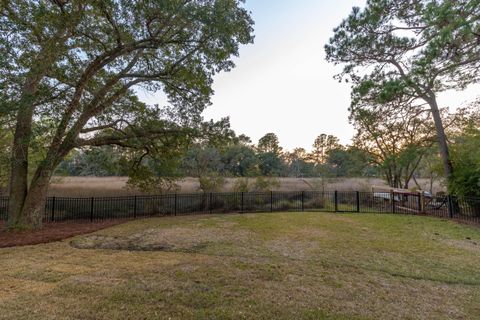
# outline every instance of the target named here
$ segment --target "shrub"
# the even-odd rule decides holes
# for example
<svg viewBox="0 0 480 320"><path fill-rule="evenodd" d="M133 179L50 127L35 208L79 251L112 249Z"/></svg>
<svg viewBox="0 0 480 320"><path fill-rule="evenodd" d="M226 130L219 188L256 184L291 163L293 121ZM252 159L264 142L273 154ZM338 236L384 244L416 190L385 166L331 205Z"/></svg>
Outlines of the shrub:
<svg viewBox="0 0 480 320"><path fill-rule="evenodd" d="M452 159L455 169L454 174L449 183L450 190L459 196L472 197L480 197L480 129L472 127L467 129L463 135L459 137L457 137L452 149Z"/></svg>
<svg viewBox="0 0 480 320"><path fill-rule="evenodd" d="M275 208L278 210L287 211L293 208L293 203L287 200L283 200L275 204Z"/></svg>
<svg viewBox="0 0 480 320"><path fill-rule="evenodd" d="M254 186L254 191L261 192L265 192L273 190L279 187L280 185L279 179L275 177L266 177L260 176L256 178Z"/></svg>
<svg viewBox="0 0 480 320"><path fill-rule="evenodd" d="M452 149L452 159L455 170L453 176L449 182L449 188L452 193L464 198L472 210L475 216L480 216L480 201L476 200L480 197L480 130L473 125L467 128L461 136L457 137Z"/></svg>
<svg viewBox="0 0 480 320"><path fill-rule="evenodd" d="M305 203L305 207L315 209L323 209L325 206L325 201L324 199L319 197L316 197L310 200Z"/></svg>
<svg viewBox="0 0 480 320"><path fill-rule="evenodd" d="M249 178L237 178L235 181L232 192L249 192L250 190L250 183Z"/></svg>
<svg viewBox="0 0 480 320"><path fill-rule="evenodd" d="M211 175L199 177L200 190L206 193L209 192L218 192L222 190L224 185L225 185L225 178L222 176L216 173L212 173Z"/></svg>

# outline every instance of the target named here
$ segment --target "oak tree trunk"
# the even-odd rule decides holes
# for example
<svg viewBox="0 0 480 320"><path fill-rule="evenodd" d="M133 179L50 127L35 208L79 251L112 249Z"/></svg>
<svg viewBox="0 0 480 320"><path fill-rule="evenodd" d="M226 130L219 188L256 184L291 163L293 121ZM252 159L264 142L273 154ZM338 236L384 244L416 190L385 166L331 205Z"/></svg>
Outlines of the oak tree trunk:
<svg viewBox="0 0 480 320"><path fill-rule="evenodd" d="M9 212L9 229L38 229L42 227L42 222L45 210L45 207L49 184L52 174L51 166L40 166L36 171L31 181L30 185L22 199L21 205L16 205L19 209L13 212L13 214Z"/></svg>
<svg viewBox="0 0 480 320"><path fill-rule="evenodd" d="M51 176L51 171L43 170L44 169L37 171L32 181L26 197L24 203L22 210L21 215L26 221L28 227L34 229L38 229L42 227L42 222L45 211L45 206L49 184Z"/></svg>
<svg viewBox="0 0 480 320"><path fill-rule="evenodd" d="M38 87L43 78L56 60L57 57L61 55L63 48L59 46L55 39L52 39L51 43L42 48L35 61L33 62L31 70L27 73L18 102L18 108L16 118L16 123L12 147L11 166L9 190L9 202L7 228L12 229L30 229L39 227L41 223L36 222L37 218L33 218L38 212L29 212L33 207L31 202L33 198L38 198L38 195L31 195L32 191L42 193L40 186L43 182L42 180L34 177L30 190L28 185L29 163L29 150L32 138L32 130L33 118L38 91ZM37 180L42 183L37 186ZM40 202L44 203L44 199Z"/></svg>
<svg viewBox="0 0 480 320"><path fill-rule="evenodd" d="M7 227L13 229L19 229L28 228L28 224L24 216L21 215L28 190L28 160L31 137L32 133L33 101L37 85L38 85L38 79L31 79L26 82L23 92L23 95L20 100L16 120L16 124L12 149L10 182L9 189L9 203Z"/></svg>

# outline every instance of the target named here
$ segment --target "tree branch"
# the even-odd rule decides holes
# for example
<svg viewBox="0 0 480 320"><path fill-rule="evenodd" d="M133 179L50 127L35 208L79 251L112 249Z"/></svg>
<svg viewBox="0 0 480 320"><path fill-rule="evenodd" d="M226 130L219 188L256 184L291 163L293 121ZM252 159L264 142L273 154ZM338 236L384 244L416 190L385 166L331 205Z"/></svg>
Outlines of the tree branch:
<svg viewBox="0 0 480 320"><path fill-rule="evenodd" d="M124 119L119 119L115 121L108 124L98 126L94 127L85 128L80 131L81 134L84 134L102 130L109 129L115 129L117 124L121 123L125 123L129 126L131 126L131 123L128 121Z"/></svg>
<svg viewBox="0 0 480 320"><path fill-rule="evenodd" d="M84 139L78 138L75 143L74 147L95 146L100 146L112 144L118 145L121 144L124 146L131 146L134 144L128 144L128 140L145 138L152 139L165 135L185 132L185 129L154 129L150 130L140 129L136 129L128 133L123 134L122 136L112 135L99 136L94 138L88 139Z"/></svg>

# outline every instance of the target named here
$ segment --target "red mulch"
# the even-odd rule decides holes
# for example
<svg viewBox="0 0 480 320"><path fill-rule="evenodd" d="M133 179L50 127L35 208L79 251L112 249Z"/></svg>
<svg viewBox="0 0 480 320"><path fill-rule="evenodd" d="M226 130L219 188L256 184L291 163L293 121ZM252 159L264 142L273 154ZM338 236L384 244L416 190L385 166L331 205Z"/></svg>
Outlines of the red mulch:
<svg viewBox="0 0 480 320"><path fill-rule="evenodd" d="M127 220L110 220L108 221L90 222L85 221L77 222L73 221L65 222L45 223L42 229L33 231L24 231L20 232L14 231L6 231L4 228L4 222L0 222L0 248L20 246L40 244L63 240L64 239L78 235L86 234L125 222Z"/></svg>

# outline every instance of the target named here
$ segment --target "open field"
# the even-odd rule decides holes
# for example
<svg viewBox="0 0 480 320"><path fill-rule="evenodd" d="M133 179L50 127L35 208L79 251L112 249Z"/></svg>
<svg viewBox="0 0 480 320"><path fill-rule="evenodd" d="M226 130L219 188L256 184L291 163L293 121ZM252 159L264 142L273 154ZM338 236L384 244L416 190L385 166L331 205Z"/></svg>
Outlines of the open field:
<svg viewBox="0 0 480 320"><path fill-rule="evenodd" d="M217 215L139 220L52 244L0 249L0 318L11 319L299 319L480 319L480 230L434 218L397 215L302 213L274 213L273 214Z"/></svg>
<svg viewBox="0 0 480 320"><path fill-rule="evenodd" d="M125 177L55 177L49 191L49 196L61 196L68 197L83 196L87 197L96 196L124 196L140 194L140 192L126 188L126 183L128 179ZM334 178L326 180L323 187L320 178L279 178L280 186L274 189L274 191L292 191L321 190L324 186L325 190L360 191L371 191L371 186L387 186L383 180L378 178ZM180 192L186 193L197 192L199 189L198 179L194 178L186 178L179 182ZM228 178L223 190L227 192L232 191L235 182L235 178ZM429 190L429 182L425 179L420 179L419 182L422 186L424 190ZM434 192L442 190L442 186L437 182L434 186ZM251 178L252 184L255 179Z"/></svg>

